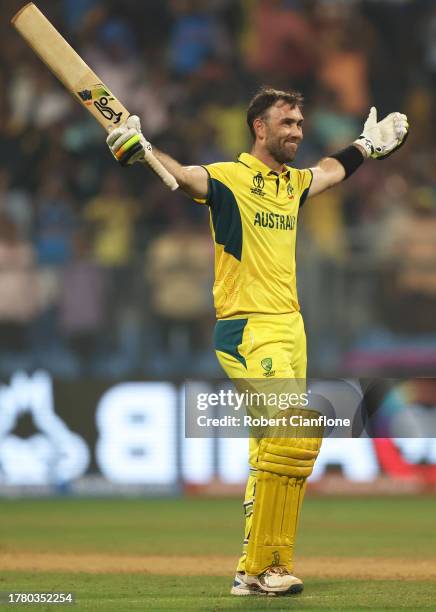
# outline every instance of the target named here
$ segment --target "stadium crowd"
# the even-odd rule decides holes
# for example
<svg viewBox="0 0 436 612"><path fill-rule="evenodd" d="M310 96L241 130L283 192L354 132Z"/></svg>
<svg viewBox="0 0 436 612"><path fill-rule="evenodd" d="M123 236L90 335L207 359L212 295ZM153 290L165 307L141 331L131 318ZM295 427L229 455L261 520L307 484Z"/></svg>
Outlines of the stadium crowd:
<svg viewBox="0 0 436 612"><path fill-rule="evenodd" d="M309 332L311 372L322 373L431 367L436 361L436 166L434 133L436 100L436 4L431 0L150 0L146 2L99 0L39 0L38 5L132 113L141 115L144 134L157 146L188 165L230 159L250 146L244 111L249 99L260 84L299 89L305 94L305 138L296 161L301 168L355 140L372 103L382 115L398 110L407 114L412 129L406 147L389 161L366 163L350 181L312 201L302 209L299 230L299 290ZM8 24L23 1L3 0L0 28L0 294L0 375L6 375L18 367L45 367L57 375L73 377L85 373L104 376L141 375L166 376L217 372L210 341L214 313L211 295L213 263L207 211L178 192L172 194L144 167L119 168L105 147L102 129L74 102Z"/></svg>

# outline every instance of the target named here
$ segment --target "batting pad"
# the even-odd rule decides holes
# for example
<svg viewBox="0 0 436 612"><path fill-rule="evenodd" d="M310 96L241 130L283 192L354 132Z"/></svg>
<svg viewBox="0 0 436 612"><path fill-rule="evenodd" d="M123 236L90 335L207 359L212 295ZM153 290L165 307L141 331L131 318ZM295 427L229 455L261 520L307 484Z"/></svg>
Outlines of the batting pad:
<svg viewBox="0 0 436 612"><path fill-rule="evenodd" d="M270 566L281 565L292 571L292 560L298 521L306 487L307 478L311 473L321 445L322 438L268 438L260 441L259 448L254 502L251 528L248 541L245 571L252 575L259 575Z"/></svg>

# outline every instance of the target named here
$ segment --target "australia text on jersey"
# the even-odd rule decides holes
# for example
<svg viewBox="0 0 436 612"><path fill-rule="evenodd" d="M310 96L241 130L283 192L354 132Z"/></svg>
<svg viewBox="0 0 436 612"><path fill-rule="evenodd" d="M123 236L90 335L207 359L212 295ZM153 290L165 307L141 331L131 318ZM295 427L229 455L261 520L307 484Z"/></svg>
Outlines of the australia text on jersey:
<svg viewBox="0 0 436 612"><path fill-rule="evenodd" d="M254 226L258 226L263 228L267 228L283 230L292 230L295 228L296 220L296 215L281 215L276 213L268 212L256 212L254 218Z"/></svg>

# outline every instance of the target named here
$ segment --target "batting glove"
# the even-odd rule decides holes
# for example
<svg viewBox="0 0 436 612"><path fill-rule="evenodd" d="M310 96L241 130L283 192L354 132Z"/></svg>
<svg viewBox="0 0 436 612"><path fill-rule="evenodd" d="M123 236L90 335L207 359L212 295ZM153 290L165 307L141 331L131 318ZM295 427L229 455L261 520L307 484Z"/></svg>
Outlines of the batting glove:
<svg viewBox="0 0 436 612"><path fill-rule="evenodd" d="M379 160L386 158L403 145L407 138L409 126L407 116L398 112L392 113L388 115L381 121L377 122L377 109L372 107L363 128L363 132L355 142L355 144L359 144L365 151L367 157L371 157Z"/></svg>
<svg viewBox="0 0 436 612"><path fill-rule="evenodd" d="M117 161L123 166L131 165L137 162L145 162L152 152L152 145L146 140L141 131L140 117L132 114L122 126L113 130L105 140L111 152Z"/></svg>

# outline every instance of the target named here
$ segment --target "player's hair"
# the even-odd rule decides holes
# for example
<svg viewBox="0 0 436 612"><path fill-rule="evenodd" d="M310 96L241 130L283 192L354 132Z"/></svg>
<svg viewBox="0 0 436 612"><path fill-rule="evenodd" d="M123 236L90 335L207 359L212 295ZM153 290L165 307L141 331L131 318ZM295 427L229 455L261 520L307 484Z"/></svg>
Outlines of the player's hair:
<svg viewBox="0 0 436 612"><path fill-rule="evenodd" d="M253 126L254 120L258 118L265 118L267 110L277 102L282 101L288 103L293 108L297 107L302 108L304 99L303 96L300 92L292 90L286 91L277 90L268 86L263 86L255 95L250 102L247 111L247 123L254 140L256 136Z"/></svg>

